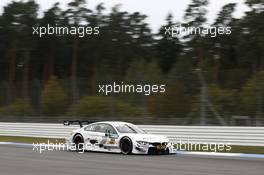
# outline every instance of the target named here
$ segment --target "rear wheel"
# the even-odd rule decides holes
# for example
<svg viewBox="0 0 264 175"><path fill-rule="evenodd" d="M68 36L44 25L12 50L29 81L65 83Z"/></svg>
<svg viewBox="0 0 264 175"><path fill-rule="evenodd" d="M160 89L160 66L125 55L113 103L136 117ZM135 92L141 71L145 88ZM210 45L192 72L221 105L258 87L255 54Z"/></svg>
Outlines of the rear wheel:
<svg viewBox="0 0 264 175"><path fill-rule="evenodd" d="M128 137L123 137L120 141L120 149L123 154L127 155L132 153L133 145L132 140Z"/></svg>
<svg viewBox="0 0 264 175"><path fill-rule="evenodd" d="M83 151L84 147L84 140L81 134L76 134L73 139L73 143L75 144L76 150L77 151Z"/></svg>

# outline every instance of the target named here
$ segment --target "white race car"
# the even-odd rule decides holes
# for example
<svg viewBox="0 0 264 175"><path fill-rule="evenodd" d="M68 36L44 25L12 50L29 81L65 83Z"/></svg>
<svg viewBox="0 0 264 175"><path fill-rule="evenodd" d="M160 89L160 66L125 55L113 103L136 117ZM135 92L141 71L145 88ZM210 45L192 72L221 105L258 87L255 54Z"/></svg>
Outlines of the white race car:
<svg viewBox="0 0 264 175"><path fill-rule="evenodd" d="M170 154L175 153L174 144L170 143L168 138L164 136L158 135L148 134L142 130L138 127L130 123L124 122L118 122L110 121L98 122L76 121L65 121L64 125L80 124L80 128L73 130L69 137L70 138L66 138L66 144L75 150L80 151L90 151L107 152L129 154Z"/></svg>

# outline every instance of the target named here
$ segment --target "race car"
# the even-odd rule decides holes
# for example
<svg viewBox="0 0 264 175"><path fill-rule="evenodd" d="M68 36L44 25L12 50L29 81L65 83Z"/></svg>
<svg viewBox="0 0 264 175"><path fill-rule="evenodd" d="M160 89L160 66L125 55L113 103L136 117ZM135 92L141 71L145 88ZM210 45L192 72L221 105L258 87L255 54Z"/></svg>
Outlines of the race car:
<svg viewBox="0 0 264 175"><path fill-rule="evenodd" d="M79 124L80 128L73 130L69 137L65 139L66 143L69 147L74 148L71 150L84 151L109 152L113 153L134 154L171 154L175 153L174 145L172 144L166 136L157 135L149 134L144 131L135 125L126 122L108 121L97 122L83 121L65 121L63 125L68 125Z"/></svg>

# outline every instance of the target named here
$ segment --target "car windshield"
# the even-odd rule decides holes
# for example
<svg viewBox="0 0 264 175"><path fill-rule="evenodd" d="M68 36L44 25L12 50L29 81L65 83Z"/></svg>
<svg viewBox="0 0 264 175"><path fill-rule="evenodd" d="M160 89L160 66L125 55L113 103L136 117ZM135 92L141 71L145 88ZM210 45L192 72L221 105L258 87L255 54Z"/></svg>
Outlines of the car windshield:
<svg viewBox="0 0 264 175"><path fill-rule="evenodd" d="M145 132L136 126L131 124L120 124L116 126L116 129L121 133L138 133L142 134L145 133Z"/></svg>

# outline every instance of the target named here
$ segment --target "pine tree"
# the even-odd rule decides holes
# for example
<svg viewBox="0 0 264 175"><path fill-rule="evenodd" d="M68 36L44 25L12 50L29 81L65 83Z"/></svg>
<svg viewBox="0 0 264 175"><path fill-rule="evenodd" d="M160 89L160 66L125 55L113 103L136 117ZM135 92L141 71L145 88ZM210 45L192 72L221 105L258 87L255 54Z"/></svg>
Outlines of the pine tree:
<svg viewBox="0 0 264 175"><path fill-rule="evenodd" d="M163 72L167 73L171 70L172 66L176 63L181 52L182 46L180 42L178 37L173 37L166 35L165 34L165 30L173 26L174 24L172 20L173 20L173 18L172 14L169 14L166 20L166 25L162 26L159 31L158 36L160 39L157 40L157 44L155 46L157 54L158 61L161 68L162 68Z"/></svg>
<svg viewBox="0 0 264 175"><path fill-rule="evenodd" d="M86 1L87 0L73 0L72 2L68 3L68 9L64 12L64 16L67 20L69 26L77 27L81 25L85 20L86 16L92 11L86 8L85 9ZM79 99L79 92L77 82L77 73L79 62L80 46L79 42L80 38L79 39L77 35L71 37L72 51L72 55L71 66L70 71L71 69L70 77L71 75L71 85L72 101L75 102Z"/></svg>
<svg viewBox="0 0 264 175"><path fill-rule="evenodd" d="M190 50L189 55L194 59L196 63L201 63L203 60L205 56L204 51L203 41L203 37L199 34L201 32L198 32L204 29L204 25L207 19L206 18L207 10L206 8L208 4L208 0L192 0L192 1L187 8L185 12L184 18L185 22L185 27L191 27L195 28L196 32L194 32L183 37L189 42L186 43L187 47L187 50Z"/></svg>
<svg viewBox="0 0 264 175"><path fill-rule="evenodd" d="M41 100L43 114L50 116L53 116L62 115L65 113L67 105L67 95L65 90L59 83L57 77L53 76L51 76L48 81L42 93L42 102Z"/></svg>

